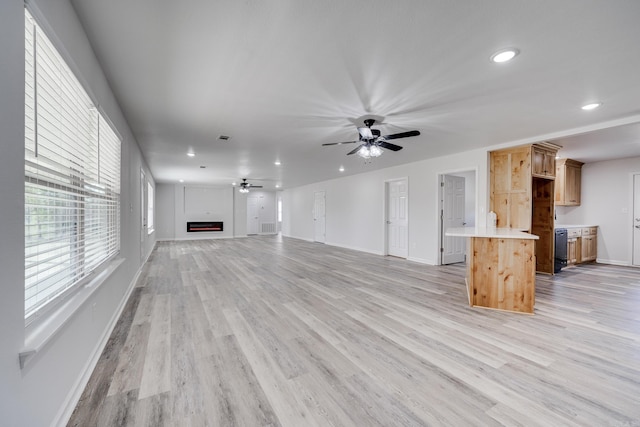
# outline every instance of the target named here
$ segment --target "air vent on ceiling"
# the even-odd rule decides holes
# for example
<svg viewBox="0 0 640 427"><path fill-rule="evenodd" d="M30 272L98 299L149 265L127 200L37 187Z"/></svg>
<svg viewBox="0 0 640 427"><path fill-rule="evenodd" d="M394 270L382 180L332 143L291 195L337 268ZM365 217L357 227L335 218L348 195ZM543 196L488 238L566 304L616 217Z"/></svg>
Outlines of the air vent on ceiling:
<svg viewBox="0 0 640 427"><path fill-rule="evenodd" d="M225 135L219 135L218 140L221 140L226 141L230 139L232 137Z"/></svg>

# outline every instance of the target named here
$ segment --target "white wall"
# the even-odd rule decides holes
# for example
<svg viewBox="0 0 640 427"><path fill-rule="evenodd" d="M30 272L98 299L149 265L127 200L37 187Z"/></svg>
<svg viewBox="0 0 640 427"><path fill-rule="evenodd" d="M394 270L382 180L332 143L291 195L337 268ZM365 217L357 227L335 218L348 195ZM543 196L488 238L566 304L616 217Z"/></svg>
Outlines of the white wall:
<svg viewBox="0 0 640 427"><path fill-rule="evenodd" d="M82 29L68 0L34 0L29 3L40 8L34 14L45 27L53 31L50 35L58 46L64 46L63 54L97 103L113 123L122 137L121 240L121 255L126 260L92 295L45 348L36 354L24 369L20 369L18 355L24 345L24 250L24 180L24 3L20 1L0 1L0 50L4 58L0 63L0 183L0 263L2 296L0 302L0 423L4 426L47 426L59 422L65 423L100 353L120 308L141 265L141 254L149 253L155 242L153 233L141 243L140 168L146 168L147 178L151 176Z"/></svg>
<svg viewBox="0 0 640 427"><path fill-rule="evenodd" d="M640 173L640 157L631 158L585 164L582 169L581 205L576 207L557 206L556 211L556 224L575 224L598 225L598 262L626 265L632 265L632 215L633 211L632 196L633 186L631 177L633 173Z"/></svg>
<svg viewBox="0 0 640 427"><path fill-rule="evenodd" d="M175 191L174 185L162 184L156 184L156 232L158 240L175 240L175 208L176 206Z"/></svg>
<svg viewBox="0 0 640 427"><path fill-rule="evenodd" d="M314 232L312 212L315 191L326 191L326 243L383 255L385 251L385 205L385 181L407 177L409 188L409 259L429 264L436 264L438 247L438 175L458 171L477 170L477 185L478 191L476 217L480 224L486 221L488 162L488 149L481 149L450 156L427 160L289 189L283 191L283 235L312 241Z"/></svg>
<svg viewBox="0 0 640 427"><path fill-rule="evenodd" d="M246 195L239 193L236 188L230 187L176 184L157 184L156 189L157 201L156 228L159 240L195 240L219 238L241 237L246 236L247 219L246 212ZM186 223L190 221L223 221L224 227L222 232L186 232Z"/></svg>

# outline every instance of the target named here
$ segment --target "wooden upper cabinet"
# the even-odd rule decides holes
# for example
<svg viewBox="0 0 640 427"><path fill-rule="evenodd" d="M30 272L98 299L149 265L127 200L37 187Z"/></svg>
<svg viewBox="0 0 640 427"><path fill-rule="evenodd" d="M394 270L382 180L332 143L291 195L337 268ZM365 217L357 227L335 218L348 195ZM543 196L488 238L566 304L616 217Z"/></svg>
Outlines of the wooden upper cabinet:
<svg viewBox="0 0 640 427"><path fill-rule="evenodd" d="M555 198L555 204L561 206L578 206L581 202L581 170L583 163L570 159L558 159L556 163L556 175Z"/></svg>
<svg viewBox="0 0 640 427"><path fill-rule="evenodd" d="M544 147L533 145L532 150L533 163L532 168L532 176L551 179L555 179L556 175L556 158L555 160L556 151L548 149Z"/></svg>

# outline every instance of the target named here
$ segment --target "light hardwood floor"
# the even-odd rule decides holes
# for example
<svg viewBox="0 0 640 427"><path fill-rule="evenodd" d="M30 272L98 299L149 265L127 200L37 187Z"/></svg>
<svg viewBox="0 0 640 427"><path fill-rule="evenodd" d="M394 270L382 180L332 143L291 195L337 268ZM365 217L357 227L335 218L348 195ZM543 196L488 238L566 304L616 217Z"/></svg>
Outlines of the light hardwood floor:
<svg viewBox="0 0 640 427"><path fill-rule="evenodd" d="M640 426L640 269L589 264L565 270L558 276L537 276L535 316L468 307L462 265L435 267L277 236L240 239L158 243L111 337L68 425L73 426L434 426Z"/></svg>

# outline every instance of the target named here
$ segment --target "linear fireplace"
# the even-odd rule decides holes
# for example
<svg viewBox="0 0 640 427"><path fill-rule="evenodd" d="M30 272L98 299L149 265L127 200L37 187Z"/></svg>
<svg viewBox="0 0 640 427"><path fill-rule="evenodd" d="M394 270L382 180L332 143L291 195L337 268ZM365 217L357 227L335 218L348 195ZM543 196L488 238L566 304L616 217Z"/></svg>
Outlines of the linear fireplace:
<svg viewBox="0 0 640 427"><path fill-rule="evenodd" d="M219 232L223 231L223 221L209 221L207 222L187 222L187 232Z"/></svg>

